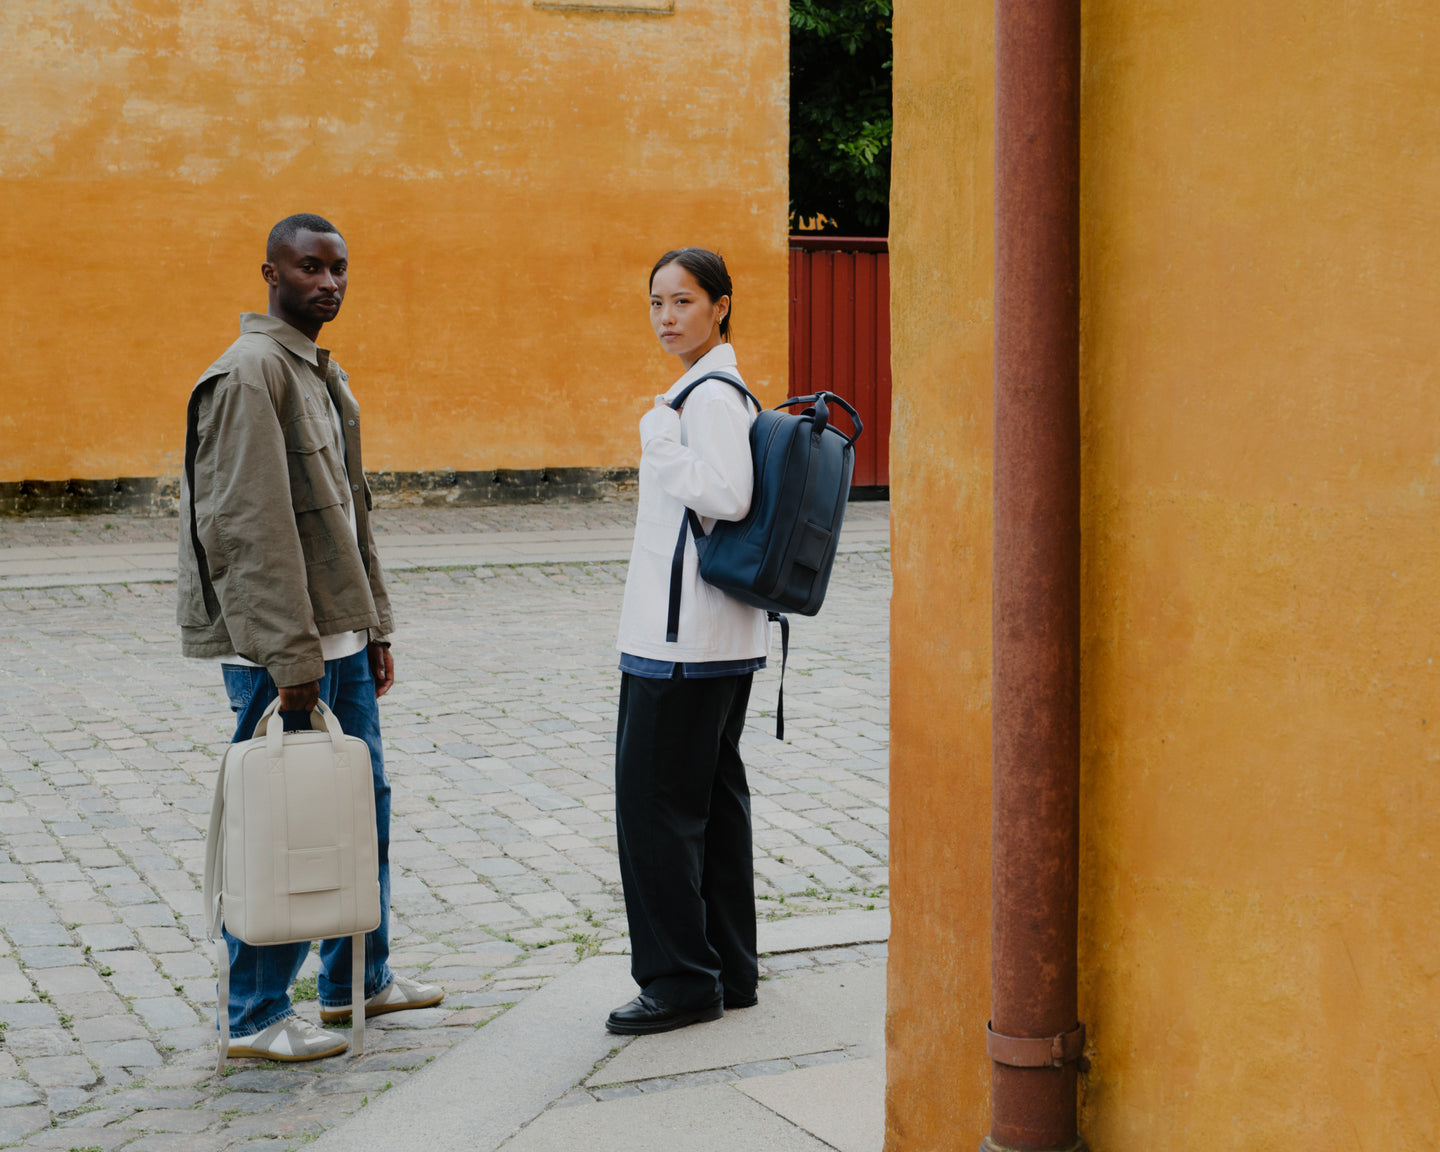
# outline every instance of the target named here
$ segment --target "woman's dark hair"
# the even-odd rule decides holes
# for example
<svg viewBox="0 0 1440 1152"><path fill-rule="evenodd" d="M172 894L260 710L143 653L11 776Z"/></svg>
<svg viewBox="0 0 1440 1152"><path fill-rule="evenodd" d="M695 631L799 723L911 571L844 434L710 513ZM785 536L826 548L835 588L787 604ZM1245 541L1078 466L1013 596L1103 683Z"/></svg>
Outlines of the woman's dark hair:
<svg viewBox="0 0 1440 1152"><path fill-rule="evenodd" d="M731 316L733 312L733 294L731 278L722 256L709 250L697 247L687 247L666 252L655 264L650 275L650 285L653 289L654 276L664 267L674 263L678 264L692 275L713 305L722 296L730 297L730 307L718 326L721 339L729 341Z"/></svg>

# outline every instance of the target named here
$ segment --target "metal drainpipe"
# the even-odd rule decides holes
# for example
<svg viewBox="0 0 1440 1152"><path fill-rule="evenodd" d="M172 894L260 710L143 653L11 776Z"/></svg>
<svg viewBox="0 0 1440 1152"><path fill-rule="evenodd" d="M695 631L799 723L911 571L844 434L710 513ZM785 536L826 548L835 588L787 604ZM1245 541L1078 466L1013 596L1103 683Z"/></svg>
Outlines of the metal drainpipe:
<svg viewBox="0 0 1440 1152"><path fill-rule="evenodd" d="M996 0L995 368L993 644L992 1014L986 1045L992 1060L992 1128L981 1150L1078 1150L1076 1086L1085 1033L1077 1018L1080 474L1078 381L1079 115L1080 0Z"/></svg>

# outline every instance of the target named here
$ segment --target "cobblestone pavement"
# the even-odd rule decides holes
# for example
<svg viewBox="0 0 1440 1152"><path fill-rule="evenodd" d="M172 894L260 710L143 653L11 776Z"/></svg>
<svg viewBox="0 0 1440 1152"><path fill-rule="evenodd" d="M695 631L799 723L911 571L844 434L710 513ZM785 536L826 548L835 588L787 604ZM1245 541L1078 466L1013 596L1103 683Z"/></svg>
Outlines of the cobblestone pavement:
<svg viewBox="0 0 1440 1152"><path fill-rule="evenodd" d="M202 839L216 767L232 729L216 667L178 657L169 583L0 591L0 1102L0 1146L174 1152L256 1147L279 1152L336 1122L586 954L627 949L613 834L612 747L617 680L613 639L624 575L623 562L410 571L392 576L399 682L382 704L388 770L394 786L392 964L447 988L443 1006L374 1020L364 1054L295 1067L237 1060L222 1077L213 1076L214 961L201 924ZM793 622L784 745L772 739L777 668L757 676L745 746L753 793L761 916L815 915L839 908L885 907L887 878L888 552L842 555L821 617ZM624 502L494 509L397 509L376 514L381 533L410 534L600 526L633 521L633 505ZM175 521L115 518L0 522L0 546L169 538ZM883 963L883 948L768 958L771 978L808 963ZM855 505L852 516L880 519L887 505ZM297 1006L317 1020L314 1000Z"/></svg>

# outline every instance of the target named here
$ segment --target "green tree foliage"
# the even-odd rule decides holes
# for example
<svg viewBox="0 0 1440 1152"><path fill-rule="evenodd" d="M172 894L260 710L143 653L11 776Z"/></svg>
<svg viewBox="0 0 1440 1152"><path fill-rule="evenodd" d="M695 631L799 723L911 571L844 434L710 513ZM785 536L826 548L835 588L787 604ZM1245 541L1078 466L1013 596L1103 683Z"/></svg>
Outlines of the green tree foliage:
<svg viewBox="0 0 1440 1152"><path fill-rule="evenodd" d="M791 0L791 116L790 201L792 228L825 216L827 231L856 235L887 234L891 132L892 0Z"/></svg>

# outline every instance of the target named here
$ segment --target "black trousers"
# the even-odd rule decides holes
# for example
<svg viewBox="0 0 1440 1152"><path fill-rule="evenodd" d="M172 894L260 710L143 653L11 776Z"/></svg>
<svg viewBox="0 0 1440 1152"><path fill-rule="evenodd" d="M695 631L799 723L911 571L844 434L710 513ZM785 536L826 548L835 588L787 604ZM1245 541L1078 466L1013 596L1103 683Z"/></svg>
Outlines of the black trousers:
<svg viewBox="0 0 1440 1152"><path fill-rule="evenodd" d="M632 949L632 976L642 989L675 1008L689 1009L719 1003L724 995L748 999L756 989L758 977L750 799L739 747L753 676L657 680L622 673L616 752L616 815L620 864Z"/></svg>

